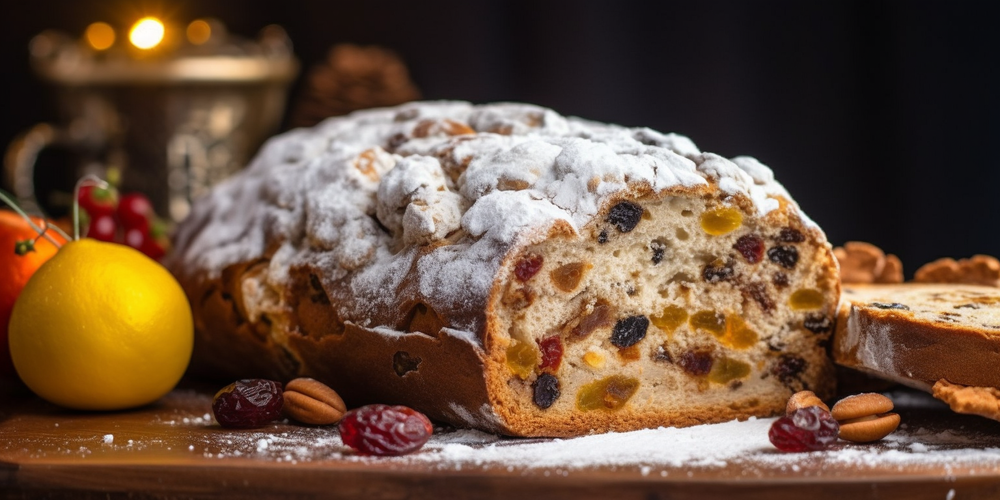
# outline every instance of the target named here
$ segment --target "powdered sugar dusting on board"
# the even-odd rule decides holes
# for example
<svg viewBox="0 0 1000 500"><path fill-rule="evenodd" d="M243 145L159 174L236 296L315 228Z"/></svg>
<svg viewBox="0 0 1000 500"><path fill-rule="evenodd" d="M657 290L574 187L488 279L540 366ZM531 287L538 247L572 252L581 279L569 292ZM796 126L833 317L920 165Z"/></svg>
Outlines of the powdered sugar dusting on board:
<svg viewBox="0 0 1000 500"><path fill-rule="evenodd" d="M700 150L686 137L640 128L630 128L565 117L542 107L509 103L478 106L462 102L427 102L367 111L329 120L311 129L295 130L269 140L246 170L214 189L211 195L197 202L190 217L179 228L172 268L180 274L218 277L228 265L270 257L269 285L279 289L290 279L286 269L316 267L341 319L364 325L373 317L393 317L404 306L398 297L421 301L445 317L453 318L452 328L479 334L482 330L482 312L502 260L513 246L538 242L556 222L578 235L611 198L636 189L662 190L717 185L724 194L749 198L759 216L779 208L775 195L790 199L769 169L748 156L729 160Z"/></svg>

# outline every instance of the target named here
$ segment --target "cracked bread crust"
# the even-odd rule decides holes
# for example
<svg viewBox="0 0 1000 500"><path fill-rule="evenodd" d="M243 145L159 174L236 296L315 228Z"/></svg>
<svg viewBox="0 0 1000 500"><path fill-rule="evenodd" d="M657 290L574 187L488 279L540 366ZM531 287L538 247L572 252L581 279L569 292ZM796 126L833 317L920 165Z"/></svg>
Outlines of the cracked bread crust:
<svg viewBox="0 0 1000 500"><path fill-rule="evenodd" d="M181 228L172 267L195 307L196 347L192 370L220 377L265 376L280 380L309 375L333 386L351 406L372 402L406 404L451 424L522 436L564 436L665 425L688 425L781 413L789 394L808 388L824 397L832 394L832 366L824 351L839 293L836 263L821 231L799 211L766 167L747 157L730 161L698 150L684 138L566 119L537 107L472 106L420 104L347 118L312 133L328 138L327 152L293 133L267 148L245 174L217 190ZM327 179L328 184L294 182L274 172L286 169Z"/></svg>

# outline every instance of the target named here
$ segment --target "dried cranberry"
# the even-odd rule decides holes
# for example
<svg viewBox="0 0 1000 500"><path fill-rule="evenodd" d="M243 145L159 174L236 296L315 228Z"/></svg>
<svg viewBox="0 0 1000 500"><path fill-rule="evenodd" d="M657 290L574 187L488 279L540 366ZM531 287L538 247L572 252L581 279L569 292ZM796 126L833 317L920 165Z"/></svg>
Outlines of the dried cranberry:
<svg viewBox="0 0 1000 500"><path fill-rule="evenodd" d="M283 392L281 384L274 381L262 379L243 379L229 385L217 392L214 398L212 408L216 419L222 427L246 429L260 427L280 417L283 403Z"/></svg>
<svg viewBox="0 0 1000 500"><path fill-rule="evenodd" d="M533 391L533 401L535 405L542 409L548 409L560 397L560 385L558 379L554 376L548 373L542 373L532 385Z"/></svg>
<svg viewBox="0 0 1000 500"><path fill-rule="evenodd" d="M425 415L405 406L392 406L380 404L366 406L347 412L339 426L342 442L362 454L386 456L407 454L417 450L425 444L433 432L433 427L430 421Z"/></svg>
<svg viewBox="0 0 1000 500"><path fill-rule="evenodd" d="M705 266L702 273L702 276L705 281L711 283L717 283L731 279L735 274L731 260L728 262L717 259L717 260Z"/></svg>
<svg viewBox="0 0 1000 500"><path fill-rule="evenodd" d="M688 373L697 376L702 376L707 374L711 371L714 361L711 352L702 350L690 350L685 352L680 356L679 365Z"/></svg>
<svg viewBox="0 0 1000 500"><path fill-rule="evenodd" d="M538 341L539 347L541 354L541 361L539 365L539 369L555 372L559 368L563 354L563 345L561 339L557 336L552 336Z"/></svg>
<svg viewBox="0 0 1000 500"><path fill-rule="evenodd" d="M803 327L815 333L824 333L830 331L833 323L829 317L821 315L809 315L803 322Z"/></svg>
<svg viewBox="0 0 1000 500"><path fill-rule="evenodd" d="M798 259L798 251L795 246L783 245L768 249L767 254L769 260L787 269L792 269L796 266Z"/></svg>
<svg viewBox="0 0 1000 500"><path fill-rule="evenodd" d="M763 239L755 235L744 235L737 240L732 247L741 253L748 263L754 264L758 263L762 260L765 250L765 245Z"/></svg>
<svg viewBox="0 0 1000 500"><path fill-rule="evenodd" d="M799 231L793 228L787 227L781 230L778 237L779 241L791 243L799 243L805 241L805 236Z"/></svg>
<svg viewBox="0 0 1000 500"><path fill-rule="evenodd" d="M515 274L518 280L525 282L532 278L541 269L544 260L542 256L533 254L524 257L515 265Z"/></svg>
<svg viewBox="0 0 1000 500"><path fill-rule="evenodd" d="M620 232L626 233L632 231L636 226L640 220L643 213L642 207L637 204L627 201L622 201L612 207L609 211L607 221L617 227Z"/></svg>
<svg viewBox="0 0 1000 500"><path fill-rule="evenodd" d="M817 406L812 406L796 410L791 415L780 418L773 423L769 431L769 441L781 451L790 452L799 452L823 450L829 447L836 442L839 432L839 425L829 412Z"/></svg>
<svg viewBox="0 0 1000 500"><path fill-rule="evenodd" d="M784 354L778 357L777 363L772 368L771 372L776 376L784 383L790 383L800 375L806 366L805 360L800 357L788 354Z"/></svg>
<svg viewBox="0 0 1000 500"><path fill-rule="evenodd" d="M628 317L618 320L613 329L611 337L611 343L620 348L626 348L636 344L645 337L650 322L647 317L640 315Z"/></svg>

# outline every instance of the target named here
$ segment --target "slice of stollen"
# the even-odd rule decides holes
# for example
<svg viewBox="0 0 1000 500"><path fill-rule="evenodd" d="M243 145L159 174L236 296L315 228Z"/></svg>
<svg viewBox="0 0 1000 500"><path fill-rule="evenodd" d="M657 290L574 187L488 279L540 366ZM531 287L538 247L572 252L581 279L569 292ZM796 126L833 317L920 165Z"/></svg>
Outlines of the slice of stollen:
<svg viewBox="0 0 1000 500"><path fill-rule="evenodd" d="M833 358L838 364L929 392L951 404L953 410L962 413L976 413L996 419L996 413L969 410L974 406L956 403L956 398L948 398L942 387L958 386L984 390L976 393L995 393L1000 386L1000 289L985 286L954 284L909 284L887 285L844 285L833 346Z"/></svg>

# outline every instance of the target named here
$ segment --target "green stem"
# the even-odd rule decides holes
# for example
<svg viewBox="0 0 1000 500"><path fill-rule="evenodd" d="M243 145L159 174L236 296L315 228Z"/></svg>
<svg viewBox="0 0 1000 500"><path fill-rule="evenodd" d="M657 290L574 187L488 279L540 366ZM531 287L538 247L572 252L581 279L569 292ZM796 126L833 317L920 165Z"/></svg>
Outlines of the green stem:
<svg viewBox="0 0 1000 500"><path fill-rule="evenodd" d="M58 243L55 239L48 235L45 231L32 221L30 217L17 205L15 201L4 192L0 190L0 201L2 201L6 204L26 221L34 231L54 245L57 248L61 248L62 245Z"/></svg>
<svg viewBox="0 0 1000 500"><path fill-rule="evenodd" d="M74 188L73 205L73 221L74 235L73 240L75 241L79 240L79 192L82 187L88 186L97 187L103 189L109 189L109 184L95 175L89 174L79 180Z"/></svg>

